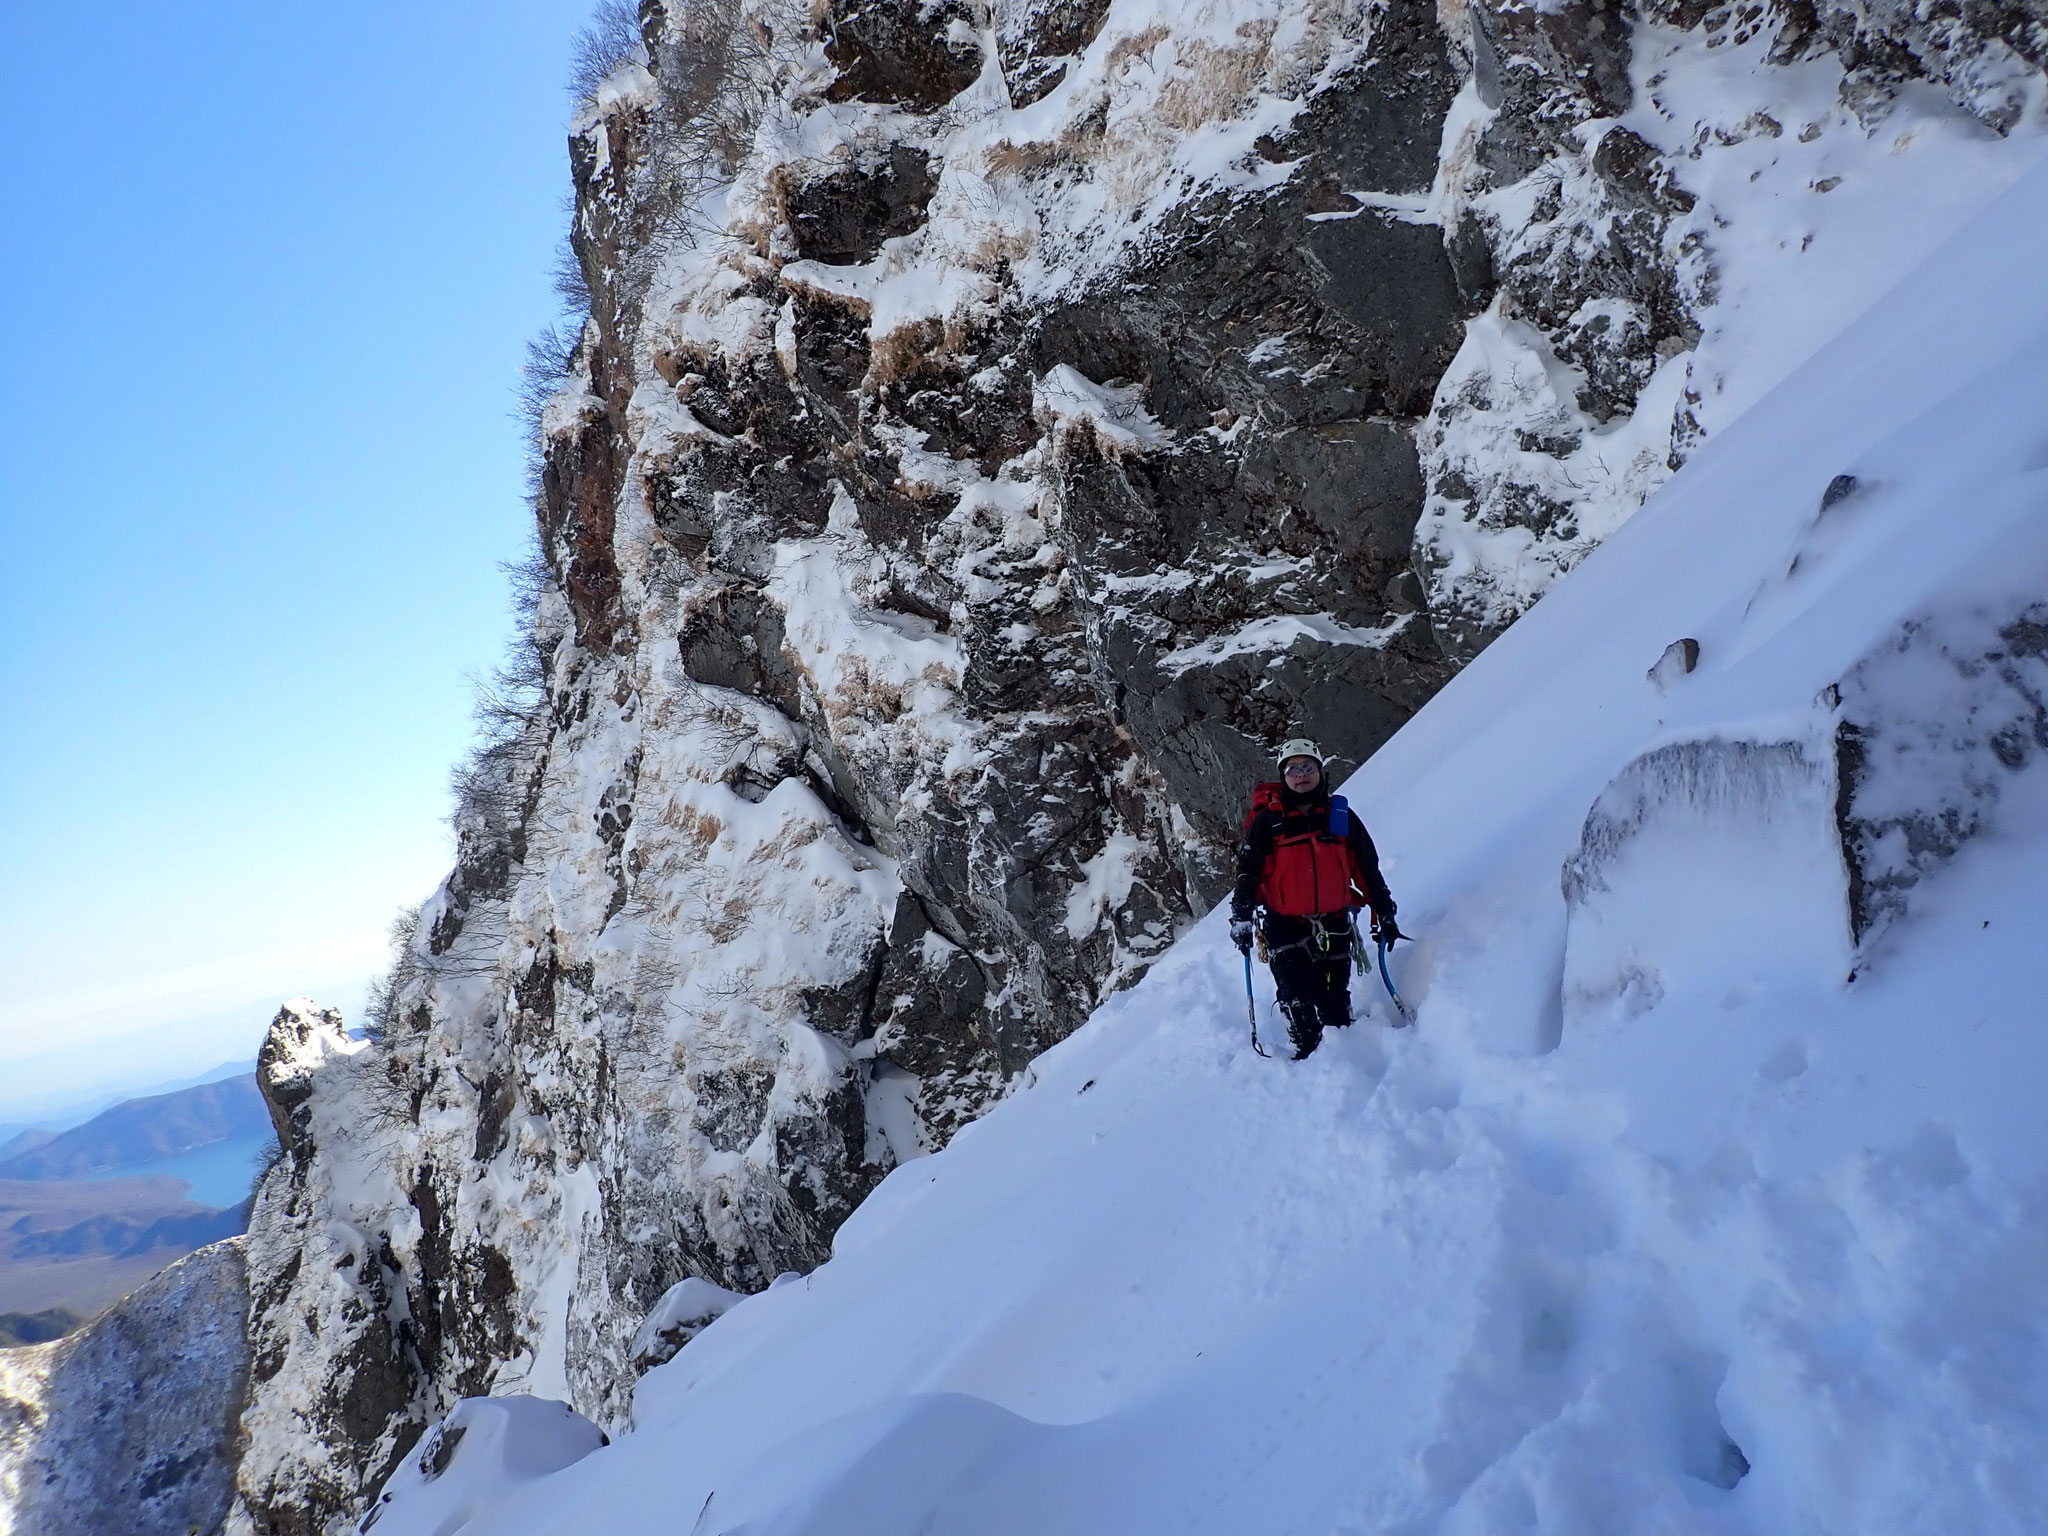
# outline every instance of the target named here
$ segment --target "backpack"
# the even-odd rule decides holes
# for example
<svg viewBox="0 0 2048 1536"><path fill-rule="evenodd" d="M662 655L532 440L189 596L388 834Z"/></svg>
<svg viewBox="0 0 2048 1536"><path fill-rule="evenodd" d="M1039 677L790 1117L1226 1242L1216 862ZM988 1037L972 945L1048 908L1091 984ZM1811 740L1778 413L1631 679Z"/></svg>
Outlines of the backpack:
<svg viewBox="0 0 2048 1536"><path fill-rule="evenodd" d="M1267 810L1285 813L1282 782L1274 781L1257 784L1252 792L1252 809L1246 819L1245 830L1248 835L1253 821L1260 812ZM1345 796L1333 793L1330 797L1331 812L1329 830L1331 836L1348 841L1351 814Z"/></svg>

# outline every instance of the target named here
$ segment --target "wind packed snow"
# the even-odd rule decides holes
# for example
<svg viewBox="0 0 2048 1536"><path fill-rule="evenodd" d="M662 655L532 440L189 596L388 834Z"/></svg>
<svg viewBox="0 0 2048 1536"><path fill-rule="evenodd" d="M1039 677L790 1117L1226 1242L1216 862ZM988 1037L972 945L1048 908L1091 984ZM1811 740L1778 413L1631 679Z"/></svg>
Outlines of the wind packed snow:
<svg viewBox="0 0 2048 1536"><path fill-rule="evenodd" d="M2048 172L2034 170L1895 289L1820 296L1864 316L1746 410L1735 384L1700 401L1723 421L1683 471L1429 705L1344 788L1369 821L1415 944L1396 963L1417 1027L1392 1033L1374 983L1359 979L1360 1024L1299 1065L1251 1054L1239 965L1214 914L1078 1033L1037 1060L1030 1085L932 1156L901 1165L839 1231L830 1264L732 1306L639 1384L631 1433L550 1473L479 1457L456 1498L400 1474L378 1536L683 1530L717 1533L1291 1532L2038 1533L2048 1501L2048 1178L2039 914L2048 908L2048 728L2034 684L2048 627ZM1862 149L1782 123L1777 172L1879 204L1913 147ZM1702 345L1727 357L1798 320L1759 283L1749 320ZM1895 866L1886 923L1857 932L1855 886ZM1697 641L1697 668L1651 670L1680 639ZM1947 841L1911 840L1922 811ZM1860 489L1820 512L1840 475ZM1852 219L1816 238L1865 239Z"/></svg>

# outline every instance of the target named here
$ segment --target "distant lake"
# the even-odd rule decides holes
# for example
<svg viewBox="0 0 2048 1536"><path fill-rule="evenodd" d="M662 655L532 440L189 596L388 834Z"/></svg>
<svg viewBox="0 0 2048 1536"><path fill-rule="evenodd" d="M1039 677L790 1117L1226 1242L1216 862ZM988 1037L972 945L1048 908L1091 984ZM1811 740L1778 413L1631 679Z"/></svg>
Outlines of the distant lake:
<svg viewBox="0 0 2048 1536"><path fill-rule="evenodd" d="M189 1187L189 1199L206 1206L225 1207L237 1205L248 1196L259 1156L272 1140L266 1135L231 1138L164 1160L109 1170L90 1176L95 1180L149 1176L161 1176L183 1180Z"/></svg>

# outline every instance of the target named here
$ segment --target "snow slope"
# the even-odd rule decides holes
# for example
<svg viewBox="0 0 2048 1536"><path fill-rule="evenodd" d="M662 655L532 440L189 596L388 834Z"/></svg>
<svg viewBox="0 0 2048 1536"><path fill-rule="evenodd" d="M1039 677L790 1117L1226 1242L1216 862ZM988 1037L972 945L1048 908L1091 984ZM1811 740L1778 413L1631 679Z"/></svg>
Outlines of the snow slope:
<svg viewBox="0 0 2048 1536"><path fill-rule="evenodd" d="M640 1384L632 1434L483 1508L461 1531L924 1532L2037 1532L2048 1504L2048 1170L2037 1106L2048 1072L2036 916L2048 901L2048 719L2040 711L2048 551L2048 171L2036 170L1739 420L1376 755L1346 789L1368 815L1419 943L1398 970L1420 1025L1393 1035L1376 1016L1298 1066L1250 1054L1236 960L1214 915L1035 1068L1035 1083L931 1157L901 1166L840 1230L830 1264L737 1304ZM1855 947L1837 817L1875 828L1858 871L1898 866L1912 810L1968 791L1967 837L1916 847L1896 918ZM2019 728L1978 729L1987 678L2006 680ZM378 1536L429 1530L427 1505L394 1499ZM1844 718L1863 734L1864 776L1840 783ZM1699 669L1646 671L1681 637L1699 642ZM1963 655L1923 636L1991 637Z"/></svg>

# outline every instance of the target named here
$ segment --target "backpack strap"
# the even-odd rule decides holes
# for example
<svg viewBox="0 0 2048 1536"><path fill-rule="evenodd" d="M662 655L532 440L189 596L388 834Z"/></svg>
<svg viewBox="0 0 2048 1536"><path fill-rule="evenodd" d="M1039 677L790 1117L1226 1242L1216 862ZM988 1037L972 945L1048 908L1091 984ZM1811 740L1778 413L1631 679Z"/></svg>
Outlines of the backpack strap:
<svg viewBox="0 0 2048 1536"><path fill-rule="evenodd" d="M1331 799L1331 810L1329 828L1331 835L1340 840L1347 840L1350 827L1350 815L1348 803L1344 796L1332 794Z"/></svg>
<svg viewBox="0 0 2048 1536"><path fill-rule="evenodd" d="M1245 834L1249 835L1251 828L1260 814L1267 811L1279 811L1283 809L1281 798L1282 786L1276 782L1258 784L1253 788L1251 808L1245 820Z"/></svg>

